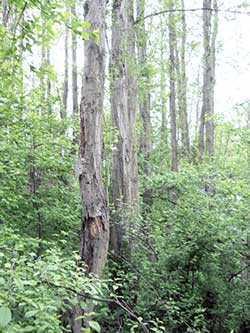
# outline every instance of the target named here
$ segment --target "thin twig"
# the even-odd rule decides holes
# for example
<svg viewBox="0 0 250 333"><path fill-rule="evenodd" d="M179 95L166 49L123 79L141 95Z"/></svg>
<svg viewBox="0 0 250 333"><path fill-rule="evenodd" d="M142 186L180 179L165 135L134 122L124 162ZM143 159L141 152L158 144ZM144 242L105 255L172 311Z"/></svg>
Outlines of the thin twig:
<svg viewBox="0 0 250 333"><path fill-rule="evenodd" d="M206 11L220 12L232 14L241 14L250 15L250 11L231 10L229 9L210 8L206 8L202 7L204 8L199 8L181 9L168 9L161 11L152 13L147 15L142 18L138 18L135 22L135 23L139 23L142 20L144 20L148 18L160 15L167 13L184 12L190 12L203 11L208 10Z"/></svg>
<svg viewBox="0 0 250 333"><path fill-rule="evenodd" d="M244 272L246 269L250 267L250 263L247 265L239 271L231 275L229 279L228 278L228 282L231 282L232 279L236 277L240 274Z"/></svg>

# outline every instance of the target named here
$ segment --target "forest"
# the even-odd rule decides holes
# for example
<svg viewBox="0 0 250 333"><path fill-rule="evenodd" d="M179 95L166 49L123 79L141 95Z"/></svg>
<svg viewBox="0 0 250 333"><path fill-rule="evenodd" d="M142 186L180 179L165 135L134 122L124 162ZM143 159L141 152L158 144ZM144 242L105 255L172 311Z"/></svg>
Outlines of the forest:
<svg viewBox="0 0 250 333"><path fill-rule="evenodd" d="M250 0L1 0L0 19L0 333L7 333L95 333L250 333L250 67L249 58Z"/></svg>

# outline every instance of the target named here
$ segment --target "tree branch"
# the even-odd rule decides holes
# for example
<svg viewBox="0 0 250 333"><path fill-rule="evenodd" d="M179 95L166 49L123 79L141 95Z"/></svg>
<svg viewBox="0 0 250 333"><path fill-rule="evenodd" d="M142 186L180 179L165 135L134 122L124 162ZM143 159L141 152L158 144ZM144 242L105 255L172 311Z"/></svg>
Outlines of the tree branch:
<svg viewBox="0 0 250 333"><path fill-rule="evenodd" d="M240 274L244 272L246 269L250 267L250 263L244 267L239 271L231 275L229 279L228 278L228 282L230 282L236 277Z"/></svg>
<svg viewBox="0 0 250 333"><path fill-rule="evenodd" d="M124 301L120 301L117 297L113 298L104 298L96 296L91 295L87 293L82 292L78 292L72 288L70 287L66 287L59 285L53 283L47 280L44 280L39 283L46 284L54 288L64 288L64 289L73 293L81 297L99 302L109 303L113 303L117 305L124 310L127 314L138 322L142 328L144 332L145 333L149 333L149 331L145 325L128 306Z"/></svg>
<svg viewBox="0 0 250 333"><path fill-rule="evenodd" d="M135 24L139 23L141 21L152 17L157 16L168 13L184 12L188 12L205 11L205 10L215 12L220 12L232 14L241 14L250 15L250 11L231 10L229 9L210 8L206 8L203 7L201 8L180 9L168 9L161 11L152 13L147 15L142 18L139 17L135 22Z"/></svg>

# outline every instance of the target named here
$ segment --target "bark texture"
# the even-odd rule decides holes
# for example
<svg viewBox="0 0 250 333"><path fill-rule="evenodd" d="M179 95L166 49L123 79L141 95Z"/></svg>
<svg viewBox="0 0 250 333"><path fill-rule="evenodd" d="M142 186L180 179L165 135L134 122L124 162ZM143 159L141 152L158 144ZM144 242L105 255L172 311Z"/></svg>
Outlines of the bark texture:
<svg viewBox="0 0 250 333"><path fill-rule="evenodd" d="M109 236L109 223L107 203L102 177L102 145L103 112L104 90L105 64L105 16L106 0L88 0L85 4L85 20L91 24L91 29L99 31L99 40L90 39L84 42L84 60L83 83L80 111L80 132L79 155L79 177L82 199L84 220L81 238L81 249L80 253L81 257L86 263L88 267L88 271L101 277L107 256Z"/></svg>
<svg viewBox="0 0 250 333"><path fill-rule="evenodd" d="M112 219L111 238L111 245L114 251L119 252L125 245L130 247L130 239L131 215L137 209L138 197L138 178L135 129L136 119L136 80L134 71L135 45L133 10L133 0L116 0L113 2L112 33L111 81L111 105L112 127L114 129L115 139L112 160L112 195L115 211Z"/></svg>
<svg viewBox="0 0 250 333"><path fill-rule="evenodd" d="M169 50L170 72L170 96L169 100L170 114L171 136L171 170L175 172L178 171L178 167L177 146L177 139L176 116L176 70L175 72L176 67L175 46L176 41L175 20L174 14L171 13L169 16ZM173 5L173 1L171 0L169 3L169 10L173 10L174 6Z"/></svg>
<svg viewBox="0 0 250 333"><path fill-rule="evenodd" d="M151 174L150 159L152 148L152 129L150 111L150 96L148 84L150 78L148 77L146 68L147 64L147 36L145 28L145 22L142 18L140 26L138 28L137 40L138 40L137 47L138 45L138 59L140 71L139 98L139 109L143 127L140 140L140 145L144 160L143 170L145 175L148 176ZM138 19L145 17L145 0L137 0L137 13Z"/></svg>
<svg viewBox="0 0 250 333"><path fill-rule="evenodd" d="M185 5L184 0L181 0L181 7L183 11L181 16L182 28L181 34L182 34L181 42L180 55L180 74L179 78L180 82L180 116L181 134L181 138L185 156L189 155L190 148L189 127L188 121L187 104L187 88L186 65L186 30L187 30L186 26Z"/></svg>
<svg viewBox="0 0 250 333"><path fill-rule="evenodd" d="M61 110L61 119L65 119L67 115L68 94L69 86L69 69L68 71L69 57L68 45L69 33L67 26L65 29L64 52L64 75L63 94L63 107Z"/></svg>
<svg viewBox="0 0 250 333"><path fill-rule="evenodd" d="M214 24L212 24L212 10L203 10L203 45L204 49L203 64L203 74L202 107L200 120L199 139L199 146L200 158L206 153L209 155L213 155L214 151L214 97L215 73L215 46L218 27L218 13L219 12L215 11L214 18ZM212 0L204 0L203 3L204 8L212 9ZM215 0L214 3L214 8L218 8L217 1Z"/></svg>
<svg viewBox="0 0 250 333"><path fill-rule="evenodd" d="M78 94L77 75L77 39L76 34L72 32L72 90L73 110L73 116L78 116L78 111L79 113L78 106ZM75 4L71 6L71 11L72 15L76 16L76 11Z"/></svg>

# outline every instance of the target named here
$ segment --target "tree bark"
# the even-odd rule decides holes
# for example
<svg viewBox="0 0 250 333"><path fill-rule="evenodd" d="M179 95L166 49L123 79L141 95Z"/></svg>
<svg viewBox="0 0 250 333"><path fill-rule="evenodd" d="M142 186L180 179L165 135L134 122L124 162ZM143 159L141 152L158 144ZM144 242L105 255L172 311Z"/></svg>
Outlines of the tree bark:
<svg viewBox="0 0 250 333"><path fill-rule="evenodd" d="M78 94L77 75L77 39L76 34L72 32L72 90L73 110L73 116L76 117L78 116L78 111L79 113L78 106ZM75 5L74 3L71 7L71 12L73 16L76 16L76 10Z"/></svg>
<svg viewBox="0 0 250 333"><path fill-rule="evenodd" d="M69 87L68 68L69 58L68 45L69 33L67 25L65 28L64 53L64 75L63 94L63 108L62 108L60 113L61 117L61 119L65 119L67 116L67 112L68 94Z"/></svg>
<svg viewBox="0 0 250 333"><path fill-rule="evenodd" d="M150 111L150 95L148 87L149 76L148 76L146 71L147 61L147 37L145 27L145 22L144 19L138 28L137 40L138 40L137 46L138 50L138 59L140 71L140 76L139 80L141 81L139 85L139 109L142 122L143 128L141 135L140 142L141 151L144 157L143 170L145 175L148 176L151 174L150 159L152 148L152 129ZM137 0L137 14L138 18L143 18L145 11L145 0Z"/></svg>
<svg viewBox="0 0 250 333"><path fill-rule="evenodd" d="M7 27L8 21L8 7L7 0L3 0L1 1L2 13L2 22L5 27Z"/></svg>
<svg viewBox="0 0 250 333"><path fill-rule="evenodd" d="M177 145L177 141L176 118L176 73L175 68L176 70L175 47L176 40L175 21L174 13L170 13L169 18L169 50L170 54L169 58L170 64L170 96L169 100L170 114L171 136L171 170L177 173L178 169ZM174 1L170 0L169 5L169 10L173 10L173 2Z"/></svg>
<svg viewBox="0 0 250 333"><path fill-rule="evenodd" d="M111 246L114 251L120 252L122 248L130 248L130 238L131 216L134 211L137 210L138 198L138 178L135 127L136 119L136 82L135 75L133 71L133 59L135 59L135 40L133 22L133 0L114 0L113 5L112 30L111 84L111 107L112 127L116 135L112 157L112 195L115 211L111 231Z"/></svg>
<svg viewBox="0 0 250 333"><path fill-rule="evenodd" d="M165 36L164 29L165 25L163 25L162 18L160 18L161 35L160 46L160 90L161 110L161 130L162 138L166 140L167 124L167 94L166 89L167 91L166 84L166 70L164 54L165 53L164 36Z"/></svg>
<svg viewBox="0 0 250 333"><path fill-rule="evenodd" d="M97 30L99 33L99 40L92 39L84 42L84 59L83 84L80 111L80 132L79 155L80 168L79 177L84 213L84 222L81 237L81 249L80 253L81 257L86 263L88 267L88 271L101 277L103 272L108 250L109 232L109 221L106 197L102 177L102 146L103 113L104 91L105 65L105 18L106 0L87 0L85 4L85 20L91 24L91 30Z"/></svg>
<svg viewBox="0 0 250 333"><path fill-rule="evenodd" d="M180 82L180 112L181 136L182 142L184 149L184 153L186 157L188 157L190 149L189 126L188 122L187 103L187 88L186 65L186 26L185 7L184 0L181 0L181 7L183 11L181 16L182 26L182 32L180 55L180 78L179 76Z"/></svg>
<svg viewBox="0 0 250 333"><path fill-rule="evenodd" d="M200 157L202 157L205 151L209 156L214 154L214 97L215 73L215 56L216 52L215 47L217 33L218 27L218 14L216 10L215 13L213 31L212 30L212 10L203 10L203 45L204 49L203 64L203 89L202 94L203 96L201 116L200 120L199 139L199 147ZM212 5L212 0L203 0L203 6L210 9ZM214 3L214 7L218 9L217 1L215 0Z"/></svg>
<svg viewBox="0 0 250 333"><path fill-rule="evenodd" d="M208 116L206 132L207 137L206 138L206 150L209 155L213 155L214 153L214 140L215 142L214 135L214 89L215 85L216 63L216 41L218 30L218 5L217 0L214 0L213 8L215 9L214 14L213 25L213 29L211 39L211 68L212 66L210 83L211 85L210 91L211 107L211 112Z"/></svg>

